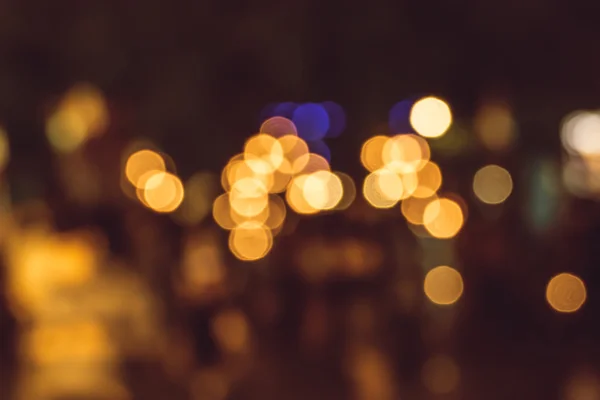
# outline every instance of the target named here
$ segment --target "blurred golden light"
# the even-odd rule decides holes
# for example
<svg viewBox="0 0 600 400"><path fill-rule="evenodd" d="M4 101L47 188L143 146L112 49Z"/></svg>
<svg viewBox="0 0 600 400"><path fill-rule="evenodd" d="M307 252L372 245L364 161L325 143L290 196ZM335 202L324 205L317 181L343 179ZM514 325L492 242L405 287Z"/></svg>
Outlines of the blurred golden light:
<svg viewBox="0 0 600 400"><path fill-rule="evenodd" d="M291 180L286 193L286 199L288 204L296 213L310 215L320 211L316 208L311 206L307 201L304 195L304 188L309 175L300 175Z"/></svg>
<svg viewBox="0 0 600 400"><path fill-rule="evenodd" d="M144 149L131 154L128 158L125 165L125 174L130 183L138 189L144 189L145 182L140 182L140 178L149 172L166 172L166 165L162 156L152 150Z"/></svg>
<svg viewBox="0 0 600 400"><path fill-rule="evenodd" d="M425 164L422 169L417 172L418 185L412 194L413 197L422 198L428 198L434 195L440 187L442 182L442 176L441 171L437 164L430 161Z"/></svg>
<svg viewBox="0 0 600 400"><path fill-rule="evenodd" d="M399 201L403 193L403 188L402 179L395 173L386 169L381 169L371 173L365 178L363 186L363 194L366 200L375 208L391 208Z"/></svg>
<svg viewBox="0 0 600 400"><path fill-rule="evenodd" d="M46 125L46 131L49 142L55 149L61 152L69 152L73 151L91 137L103 132L108 123L108 112L102 94L96 89L88 85L78 85L69 91L64 97L53 114L49 118Z"/></svg>
<svg viewBox="0 0 600 400"><path fill-rule="evenodd" d="M355 199L356 195L356 186L353 179L348 175L344 173L340 172L336 172L336 174L340 180L342 184L343 191L342 197L339 203L335 208L337 210L344 210L351 206Z"/></svg>
<svg viewBox="0 0 600 400"><path fill-rule="evenodd" d="M429 271L426 276L424 282L424 291L429 300L434 303L440 305L450 305L456 302L461 297L464 288L461 274L456 270L447 266L439 266Z"/></svg>
<svg viewBox="0 0 600 400"><path fill-rule="evenodd" d="M323 157L317 154L313 153L309 153L302 156L293 163L292 168L295 174L310 174L319 171L330 171L330 166L328 161Z"/></svg>
<svg viewBox="0 0 600 400"><path fill-rule="evenodd" d="M588 368L584 368L576 372L570 376L564 388L564 395L561 400L600 400L600 381L597 372Z"/></svg>
<svg viewBox="0 0 600 400"><path fill-rule="evenodd" d="M473 191L479 200L487 204L499 204L505 201L511 194L513 187L512 179L510 173L505 169L496 165L488 165L478 170L474 176L473 185Z"/></svg>
<svg viewBox="0 0 600 400"><path fill-rule="evenodd" d="M41 365L53 364L65 362L76 363L83 363L92 361L99 362L105 362L114 358L116 353L105 329L98 323L91 321L78 321L73 323L53 324L44 324L36 327L25 336L24 349L29 359L36 364Z"/></svg>
<svg viewBox="0 0 600 400"><path fill-rule="evenodd" d="M505 104L500 103L496 104L484 104L478 111L474 123L474 128L482 144L488 149L494 151L501 151L506 149L511 146L515 139L516 135L516 124L513 118L510 108Z"/></svg>
<svg viewBox="0 0 600 400"><path fill-rule="evenodd" d="M280 142L272 136L265 134L259 134L253 136L246 141L244 148L244 160L262 160L268 164L268 172L272 172L280 167L284 159L284 153L283 148Z"/></svg>
<svg viewBox="0 0 600 400"><path fill-rule="evenodd" d="M430 151L427 142L421 137L411 134L400 134L389 138L385 143L381 155L385 167L394 172L403 174L416 172L422 168L428 162L430 155Z"/></svg>
<svg viewBox="0 0 600 400"><path fill-rule="evenodd" d="M583 281L578 277L569 273L562 273L553 277L548 284L546 291L546 298L551 307L560 312L567 313L571 313L579 310L586 300L587 296L586 288Z"/></svg>
<svg viewBox="0 0 600 400"><path fill-rule="evenodd" d="M275 116L264 121L261 126L259 132L270 135L277 138L288 135L293 135L297 136L297 130L295 124L290 120L286 118L278 116Z"/></svg>
<svg viewBox="0 0 600 400"><path fill-rule="evenodd" d="M305 141L298 137L293 135L286 135L279 138L278 141L283 150L284 158L281 164L278 168L278 171L288 175L297 174L305 168L309 161L309 148Z"/></svg>
<svg viewBox="0 0 600 400"><path fill-rule="evenodd" d="M252 160L233 160L226 166L223 172L226 176L224 184L226 191L231 191L233 186L239 181L249 179L258 180L267 192L274 186L274 176L270 165L267 161L260 159L254 159Z"/></svg>
<svg viewBox="0 0 600 400"><path fill-rule="evenodd" d="M215 221L220 227L224 229L229 230L233 229L237 224L232 217L232 213L231 206L229 200L229 194L225 193L216 198L213 203L212 213Z"/></svg>
<svg viewBox="0 0 600 400"><path fill-rule="evenodd" d="M276 195L269 195L268 213L268 217L265 222L265 225L272 230L279 229L284 223L287 212L284 200L280 196Z"/></svg>
<svg viewBox="0 0 600 400"><path fill-rule="evenodd" d="M215 316L212 322L212 327L213 335L219 345L225 352L232 353L240 353L248 350L250 339L250 329L246 317L241 311L235 310L225 310Z"/></svg>
<svg viewBox="0 0 600 400"><path fill-rule="evenodd" d="M233 165L237 164L236 163L244 161L244 154L240 153L235 155L236 156L231 157L221 172L221 177L220 179L222 188L226 191L230 191L231 187L230 179L230 175L236 175L234 174L230 174L230 171ZM252 175L252 171L250 169L250 175ZM235 181L235 179L232 180Z"/></svg>
<svg viewBox="0 0 600 400"><path fill-rule="evenodd" d="M182 266L182 273L184 280L185 288L188 294L199 297L204 296L213 288L223 283L226 276L226 270L223 261L220 244L216 236L208 234L188 236L185 244L183 261Z"/></svg>
<svg viewBox="0 0 600 400"><path fill-rule="evenodd" d="M211 211L213 199L215 200L218 183L217 177L213 174L208 172L200 172L195 174L186 181L184 187L185 197L179 209L180 213L177 217L179 222L191 225L201 222Z"/></svg>
<svg viewBox="0 0 600 400"><path fill-rule="evenodd" d="M273 239L271 231L268 227L256 222L250 221L241 224L231 230L229 238L229 247L231 251L238 259L246 261L252 261L260 259L266 256L271 249L273 244Z"/></svg>
<svg viewBox="0 0 600 400"><path fill-rule="evenodd" d="M571 154L579 154L585 156L595 156L600 155L600 112L584 111L578 111L567 116L563 122L561 133L561 137L564 148Z"/></svg>
<svg viewBox="0 0 600 400"><path fill-rule="evenodd" d="M334 208L340 201L343 195L343 188L341 180L334 174L328 171L317 171L307 176L302 189L303 195L307 203L312 207L318 210L329 210Z"/></svg>
<svg viewBox="0 0 600 400"><path fill-rule="evenodd" d="M429 358L423 366L421 373L422 380L424 385L431 393L438 394L446 394L455 390L459 384L460 378L460 370L452 358L444 355L440 355Z"/></svg>
<svg viewBox="0 0 600 400"><path fill-rule="evenodd" d="M365 142L362 147L360 157L362 165L370 172L373 172L377 170L382 168L385 164L383 160L383 150L386 143L390 138L386 136L380 135L372 137Z"/></svg>
<svg viewBox="0 0 600 400"><path fill-rule="evenodd" d="M399 174L402 181L403 188L403 192L400 198L400 200L408 198L414 195L419 187L419 181L417 173L413 172L403 174Z"/></svg>
<svg viewBox="0 0 600 400"><path fill-rule="evenodd" d="M179 207L183 200L184 196L184 188L180 179L176 176L169 173L156 171L146 180L143 192L143 204L157 212L164 213L169 213L174 211Z"/></svg>
<svg viewBox="0 0 600 400"><path fill-rule="evenodd" d="M440 208L440 203L437 201L438 197L434 194L433 196L426 198L411 197L403 200L401 204L401 212L408 222L417 225L422 225L426 222L430 222L438 216ZM425 220L425 210L430 203L432 203L432 207L428 215L429 220Z"/></svg>
<svg viewBox="0 0 600 400"><path fill-rule="evenodd" d="M446 239L454 237L459 232L463 225L464 221L463 213L459 204L448 198L442 198L430 202L425 208L423 216L424 225L427 231L433 236L439 239Z"/></svg>
<svg viewBox="0 0 600 400"><path fill-rule="evenodd" d="M253 217L261 213L268 205L268 194L267 190L262 182L255 178L243 178L234 183L229 194L229 199L231 207L233 210L242 216L247 217Z"/></svg>
<svg viewBox="0 0 600 400"><path fill-rule="evenodd" d="M435 97L426 97L417 101L412 107L410 115L410 122L413 129L423 137L432 138L436 138L442 136L449 128L452 122L452 114L450 108L447 103L440 99Z"/></svg>
<svg viewBox="0 0 600 400"><path fill-rule="evenodd" d="M9 160L10 152L10 148L6 131L3 127L0 127L0 170L3 170Z"/></svg>

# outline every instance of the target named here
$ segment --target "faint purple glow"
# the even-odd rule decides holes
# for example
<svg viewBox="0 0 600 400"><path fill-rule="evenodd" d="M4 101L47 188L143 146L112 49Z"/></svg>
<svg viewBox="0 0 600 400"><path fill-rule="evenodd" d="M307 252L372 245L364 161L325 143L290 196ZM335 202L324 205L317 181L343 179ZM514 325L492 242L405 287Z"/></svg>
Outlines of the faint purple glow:
<svg viewBox="0 0 600 400"><path fill-rule="evenodd" d="M329 115L322 105L314 103L306 103L298 106L295 110L292 119L297 128L299 136L308 141L312 141L322 139L326 134L330 126Z"/></svg>
<svg viewBox="0 0 600 400"><path fill-rule="evenodd" d="M394 134L399 133L414 133L412 127L410 123L410 113L414 102L411 100L405 100L395 104L390 110L388 123L389 123L390 132Z"/></svg>
<svg viewBox="0 0 600 400"><path fill-rule="evenodd" d="M329 138L333 138L337 137L341 135L345 129L346 125L346 116L344 111L342 107L338 104L332 101L326 101L321 104L329 116L329 128L325 136L325 137Z"/></svg>
<svg viewBox="0 0 600 400"><path fill-rule="evenodd" d="M327 144L322 140L314 140L316 141L311 141L307 142L310 152L315 153L323 157L329 162L331 162L331 152Z"/></svg>

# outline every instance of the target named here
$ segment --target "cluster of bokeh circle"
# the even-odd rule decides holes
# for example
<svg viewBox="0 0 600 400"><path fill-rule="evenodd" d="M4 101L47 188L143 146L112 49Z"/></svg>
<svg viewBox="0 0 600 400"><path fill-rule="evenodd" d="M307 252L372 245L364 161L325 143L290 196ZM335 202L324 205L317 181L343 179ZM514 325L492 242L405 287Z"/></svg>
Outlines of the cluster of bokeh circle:
<svg viewBox="0 0 600 400"><path fill-rule="evenodd" d="M247 139L240 153L231 158L221 173L222 195L215 194L212 174L197 173L183 185L173 159L145 140L134 142L124 151L121 186L126 195L154 212L171 215L186 225L197 223L212 210L213 219L229 233L229 248L238 259L250 262L264 258L271 251L275 237L282 231L289 209L299 215L314 215L348 209L359 192L371 206L380 209L391 209L398 206L409 227L418 236L447 241L460 233L468 214L466 202L456 193L443 191L443 173L439 165L432 160L429 142L444 136L453 125L453 114L448 104L439 97L426 97L398 102L390 109L388 122L390 134L369 137L361 146L360 161L368 173L358 190L351 176L331 169L331 153L326 141L340 136L346 128L346 116L342 107L333 101L299 104L291 102L271 104L263 109L259 132ZM63 160L77 160L77 155L87 142L103 133L110 122L110 114L102 92L89 84L78 84L68 91L52 110L47 120L46 133L50 145ZM597 178L600 174L600 112L596 110L581 110L568 115L562 123L561 137L566 156L563 178L566 187L571 193L584 197L598 197L600 191ZM472 123L487 151L506 151L514 143L516 122L512 119L509 106L495 104L484 107ZM508 199L512 192L513 182L509 171L499 165L484 165L473 174L472 191L478 202L486 207L497 207ZM439 265L427 271L423 285L424 292L433 303L444 306L459 301L465 286L457 266ZM555 311L568 313L577 311L586 302L587 292L583 280L574 274L565 272L553 276L546 287L546 299ZM0 129L0 168L8 161L8 139L4 131Z"/></svg>

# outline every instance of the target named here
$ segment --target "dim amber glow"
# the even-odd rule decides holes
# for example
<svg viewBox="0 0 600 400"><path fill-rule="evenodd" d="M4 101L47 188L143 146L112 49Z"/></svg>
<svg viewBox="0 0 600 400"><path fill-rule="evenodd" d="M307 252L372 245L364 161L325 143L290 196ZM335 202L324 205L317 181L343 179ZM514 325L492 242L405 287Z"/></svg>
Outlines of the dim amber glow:
<svg viewBox="0 0 600 400"><path fill-rule="evenodd" d="M462 227L464 222L463 212L459 204L448 198L443 198L430 202L426 207L423 215L424 225L427 231L434 237L441 239L448 239L456 236Z"/></svg>
<svg viewBox="0 0 600 400"><path fill-rule="evenodd" d="M424 139L412 134L400 134L392 137L387 140L382 150L382 160L387 169L401 174L412 173L421 169L427 162L430 156L429 147Z"/></svg>
<svg viewBox="0 0 600 400"><path fill-rule="evenodd" d="M477 171L474 177L473 184L473 191L479 200L487 204L499 204L505 201L511 194L513 187L512 179L510 173L505 169L496 165L488 165Z"/></svg>
<svg viewBox="0 0 600 400"><path fill-rule="evenodd" d="M446 394L455 390L459 384L460 378L460 370L452 358L444 355L440 355L429 358L423 366L421 373L422 381L424 385L431 393L438 394Z"/></svg>
<svg viewBox="0 0 600 400"><path fill-rule="evenodd" d="M412 196L420 198L427 198L433 196L437 192L441 185L442 179L441 171L437 164L433 162L427 162L420 171L417 172L418 185L412 194Z"/></svg>
<svg viewBox="0 0 600 400"><path fill-rule="evenodd" d="M576 154L587 157L600 155L600 113L593 111L577 111L567 116L563 122L561 132L561 137L564 148L571 154Z"/></svg>
<svg viewBox="0 0 600 400"><path fill-rule="evenodd" d="M410 123L417 133L424 137L431 138L436 138L442 136L449 128L452 122L452 113L447 103L440 99L435 97L425 97L416 102L411 109L410 118Z"/></svg>
<svg viewBox="0 0 600 400"><path fill-rule="evenodd" d="M91 321L76 321L78 322L48 325L44 324L33 329L26 337L24 343L24 350L30 360L38 365L47 365L66 361L82 363L88 361L105 362L112 359L116 356L116 350L111 343L110 338L101 324Z"/></svg>
<svg viewBox="0 0 600 400"><path fill-rule="evenodd" d="M230 231L229 242L229 247L232 253L239 259L245 261L254 261L265 257L271 249L273 244L273 239L271 231L268 227L256 222L249 221L239 225Z"/></svg>
<svg viewBox="0 0 600 400"><path fill-rule="evenodd" d="M271 173L281 166L284 159L284 153L283 148L280 142L272 136L265 134L259 134L253 136L246 141L244 148L244 160L262 160L267 167L269 171L259 171L265 173Z"/></svg>
<svg viewBox="0 0 600 400"><path fill-rule="evenodd" d="M46 131L49 142L57 151L67 153L75 150L87 140L92 137L103 132L108 124L108 112L102 94L96 89L88 85L78 85L69 91L64 97L54 113L49 118L46 125Z"/></svg>
<svg viewBox="0 0 600 400"><path fill-rule="evenodd" d="M370 174L365 178L363 186L363 195L368 202L375 208L391 208L397 203L402 196L403 192L403 187L402 180L398 175L391 171L384 169L380 169Z"/></svg>
<svg viewBox="0 0 600 400"><path fill-rule="evenodd" d="M495 151L501 151L510 147L514 141L516 136L516 125L510 109L507 105L500 103L497 104L492 103L485 104L479 109L474 122L474 129L480 140L483 145L490 150Z"/></svg>
<svg viewBox="0 0 600 400"><path fill-rule="evenodd" d="M145 182L140 179L146 174L150 172L166 172L166 165L162 156L152 150L144 149L131 154L126 161L125 170L125 174L130 183L138 189L144 189Z"/></svg>
<svg viewBox="0 0 600 400"><path fill-rule="evenodd" d="M456 302L461 296L463 292L463 282L461 274L453 268L446 266L439 266L428 272L425 278L424 285L424 292L431 302L440 305L450 305Z"/></svg>
<svg viewBox="0 0 600 400"><path fill-rule="evenodd" d="M143 193L143 204L157 212L164 213L169 213L174 211L179 207L183 200L184 196L184 187L180 179L176 176L169 173L155 171L145 182Z"/></svg>
<svg viewBox="0 0 600 400"><path fill-rule="evenodd" d="M181 206L179 209L179 214L177 218L179 222L190 225L196 224L202 221L211 211L213 200L215 199L218 185L218 180L216 176L208 172L200 172L195 174L186 181L184 186L185 196Z"/></svg>
<svg viewBox="0 0 600 400"><path fill-rule="evenodd" d="M277 138L288 135L297 135L297 130L295 124L290 120L286 118L278 116L275 116L264 121L260 128L260 133L267 134Z"/></svg>
<svg viewBox="0 0 600 400"><path fill-rule="evenodd" d="M335 208L337 210L344 210L350 207L354 201L356 197L356 186L353 179L348 175L344 173L340 172L336 172L336 174L342 183L343 193L339 203Z"/></svg>
<svg viewBox="0 0 600 400"><path fill-rule="evenodd" d="M243 313L237 310L226 310L216 315L212 322L212 329L215 339L223 351L231 353L239 353L247 350L250 342L250 331L248 323Z"/></svg>
<svg viewBox="0 0 600 400"><path fill-rule="evenodd" d="M401 210L403 215L407 221L415 225L422 225L426 222L430 222L437 217L439 213L440 205L438 198L435 194L431 197L425 198L410 197L402 201L401 206ZM433 205L429 212L427 221L425 218L425 210L430 203Z"/></svg>
<svg viewBox="0 0 600 400"><path fill-rule="evenodd" d="M268 192L263 183L258 178L243 178L234 183L229 194L229 199L232 209L239 214L245 217L254 217L263 211L268 205Z"/></svg>
<svg viewBox="0 0 600 400"><path fill-rule="evenodd" d="M0 127L0 171L4 169L8 162L10 157L10 149L9 145L8 138L6 131L3 127Z"/></svg>
<svg viewBox="0 0 600 400"><path fill-rule="evenodd" d="M383 167L385 163L384 162L382 157L383 153L383 149L386 143L390 139L386 136L381 135L375 136L367 140L363 145L361 149L360 159L362 164L369 172L373 172Z"/></svg>
<svg viewBox="0 0 600 400"><path fill-rule="evenodd" d="M557 311L565 313L571 313L579 310L586 300L587 296L586 288L584 282L578 277L569 273L562 273L553 277L548 284L546 291L546 298L551 307Z"/></svg>

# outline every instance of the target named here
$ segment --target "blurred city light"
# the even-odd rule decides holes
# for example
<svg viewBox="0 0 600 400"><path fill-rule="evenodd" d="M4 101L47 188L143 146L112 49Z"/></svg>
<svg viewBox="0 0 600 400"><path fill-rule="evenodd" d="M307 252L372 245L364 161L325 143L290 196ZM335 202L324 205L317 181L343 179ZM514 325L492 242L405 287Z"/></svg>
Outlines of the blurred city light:
<svg viewBox="0 0 600 400"><path fill-rule="evenodd" d="M505 169L496 165L488 165L476 171L473 181L473 190L477 198L484 203L489 204L499 204L504 202L511 194L513 187L512 179L510 173Z"/></svg>
<svg viewBox="0 0 600 400"><path fill-rule="evenodd" d="M4 170L10 158L10 148L7 133L4 128L0 126L0 171Z"/></svg>
<svg viewBox="0 0 600 400"><path fill-rule="evenodd" d="M362 164L369 172L373 172L383 167L385 164L383 160L383 149L387 142L389 138L387 136L380 135L369 138L363 145L361 149L360 159Z"/></svg>
<svg viewBox="0 0 600 400"><path fill-rule="evenodd" d="M424 225L428 232L434 237L441 239L448 239L457 235L463 226L464 220L463 212L459 204L449 198L441 198L428 203L425 209L423 216Z"/></svg>
<svg viewBox="0 0 600 400"><path fill-rule="evenodd" d="M460 370L452 358L445 355L438 355L429 358L425 363L421 371L421 375L424 386L432 393L441 395L450 393L457 389L460 379Z"/></svg>
<svg viewBox="0 0 600 400"><path fill-rule="evenodd" d="M103 133L108 124L108 111L102 94L98 89L86 84L80 84L68 91L59 104L53 113L48 119L46 127L46 132L49 142L56 151L63 153L72 152L93 136Z"/></svg>
<svg viewBox="0 0 600 400"><path fill-rule="evenodd" d="M426 295L429 299L432 302L439 305L450 305L456 302L461 296L463 292L463 282L461 274L456 270L447 266L439 266L428 272L424 281L424 290Z"/></svg>
<svg viewBox="0 0 600 400"><path fill-rule="evenodd" d="M553 277L548 284L546 290L546 299L552 308L559 312L566 313L571 313L580 309L587 299L587 292L583 281L578 277L569 273L562 273Z"/></svg>
<svg viewBox="0 0 600 400"><path fill-rule="evenodd" d="M292 120L296 126L297 130L299 136L308 141L311 141L323 139L327 133L330 125L328 113L322 105L315 103L307 103L299 105L294 111Z"/></svg>
<svg viewBox="0 0 600 400"><path fill-rule="evenodd" d="M577 111L567 116L563 122L561 132L561 137L564 148L571 154L578 154L584 156L600 156L600 112L584 111Z"/></svg>
<svg viewBox="0 0 600 400"><path fill-rule="evenodd" d="M426 97L417 101L412 107L410 115L410 122L413 129L423 137L432 138L436 138L445 134L452 122L452 113L447 103L440 99L435 97Z"/></svg>
<svg viewBox="0 0 600 400"><path fill-rule="evenodd" d="M513 144L516 138L516 123L513 117L511 109L507 104L500 102L485 102L478 110L474 120L474 129L480 141L488 150L495 151L503 151L509 149Z"/></svg>
<svg viewBox="0 0 600 400"><path fill-rule="evenodd" d="M146 206L157 212L164 213L169 213L175 211L181 204L184 198L184 187L180 179L176 176L167 172L154 171L150 177L145 182L142 195L140 199Z"/></svg>
<svg viewBox="0 0 600 400"><path fill-rule="evenodd" d="M241 260L248 261L254 261L265 257L269 252L273 245L273 239L271 230L258 222L248 221L236 226L230 231L229 242L229 248L234 255Z"/></svg>
<svg viewBox="0 0 600 400"><path fill-rule="evenodd" d="M130 183L135 187L143 190L145 182L140 182L141 178L149 172L166 172L166 165L162 156L156 152L146 149L131 154L127 160L125 166L125 174Z"/></svg>

